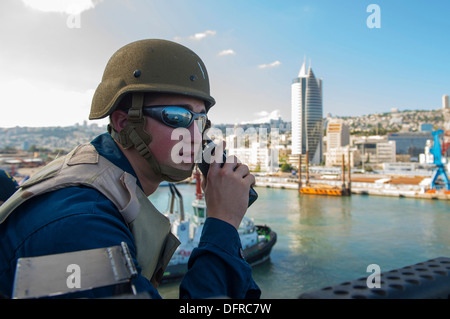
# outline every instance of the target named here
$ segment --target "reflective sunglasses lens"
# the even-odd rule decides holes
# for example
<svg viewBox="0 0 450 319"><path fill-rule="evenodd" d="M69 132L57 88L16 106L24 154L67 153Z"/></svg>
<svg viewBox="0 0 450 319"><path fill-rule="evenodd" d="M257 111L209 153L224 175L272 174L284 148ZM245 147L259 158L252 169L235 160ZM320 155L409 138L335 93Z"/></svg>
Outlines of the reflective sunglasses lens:
<svg viewBox="0 0 450 319"><path fill-rule="evenodd" d="M168 125L176 127L188 127L190 123L192 118L192 114L187 110L183 108L175 107L167 107L162 111L162 115L163 119Z"/></svg>

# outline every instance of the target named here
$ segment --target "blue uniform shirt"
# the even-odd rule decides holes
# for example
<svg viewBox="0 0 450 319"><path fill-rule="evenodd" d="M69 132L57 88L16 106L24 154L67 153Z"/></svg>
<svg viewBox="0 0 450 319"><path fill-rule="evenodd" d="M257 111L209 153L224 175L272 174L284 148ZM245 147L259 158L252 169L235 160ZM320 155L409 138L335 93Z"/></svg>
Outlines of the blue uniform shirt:
<svg viewBox="0 0 450 319"><path fill-rule="evenodd" d="M11 297L17 259L21 257L30 257L114 246L124 242L128 245L133 259L136 264L136 249L132 235L125 222L113 203L93 188L81 187L69 187L34 197L17 208L0 227L0 294ZM240 255L241 245L239 235L233 226L223 221L213 218L206 218L199 246L192 252L188 265L188 270L180 284L180 298L204 298L226 296L233 298L258 298L261 292L253 280L250 266ZM136 177L135 171L109 134L105 133L94 139L91 143L101 155L120 168ZM158 292L146 278L140 275L140 268L137 264L139 275L132 281L138 292L146 291L154 298L161 298ZM97 298L110 296L115 292L113 287L105 287L70 295L70 297Z"/></svg>

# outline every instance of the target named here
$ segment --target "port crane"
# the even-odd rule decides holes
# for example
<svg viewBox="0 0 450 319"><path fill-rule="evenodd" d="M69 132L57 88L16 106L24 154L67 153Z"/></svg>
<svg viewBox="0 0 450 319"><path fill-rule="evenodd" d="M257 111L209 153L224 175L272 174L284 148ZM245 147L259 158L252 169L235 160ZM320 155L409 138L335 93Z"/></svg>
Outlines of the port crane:
<svg viewBox="0 0 450 319"><path fill-rule="evenodd" d="M441 129L432 132L433 138L433 145L431 149L430 147L430 152L433 156L433 163L437 166L432 176L430 187L432 190L436 190L436 182L440 175L441 176L445 184L447 191L450 191L450 183L445 168L445 164L443 161L443 157L450 143L446 143L444 137L444 141L441 146L440 135L445 132Z"/></svg>

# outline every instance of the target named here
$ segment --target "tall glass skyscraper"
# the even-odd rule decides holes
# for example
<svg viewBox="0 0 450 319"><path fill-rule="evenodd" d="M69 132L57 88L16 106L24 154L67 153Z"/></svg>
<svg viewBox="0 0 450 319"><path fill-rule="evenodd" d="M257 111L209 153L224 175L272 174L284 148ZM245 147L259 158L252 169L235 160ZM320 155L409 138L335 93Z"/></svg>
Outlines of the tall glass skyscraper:
<svg viewBox="0 0 450 319"><path fill-rule="evenodd" d="M310 65L306 73L306 64L304 61L297 78L293 79L291 87L291 104L292 126L292 155L305 154L308 150L308 158L310 163L315 164L319 164L322 160L323 151L322 142L323 131L322 124L323 113L322 96L322 80L316 78Z"/></svg>

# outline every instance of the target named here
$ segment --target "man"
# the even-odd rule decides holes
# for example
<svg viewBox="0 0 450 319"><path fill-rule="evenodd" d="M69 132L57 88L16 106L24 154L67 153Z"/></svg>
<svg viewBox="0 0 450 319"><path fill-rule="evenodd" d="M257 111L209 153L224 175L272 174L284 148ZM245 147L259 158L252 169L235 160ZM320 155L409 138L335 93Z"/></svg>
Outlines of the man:
<svg viewBox="0 0 450 319"><path fill-rule="evenodd" d="M162 181L180 181L190 176L194 167L193 160L201 144L202 133L207 127L207 112L216 103L210 95L208 74L202 61L192 50L173 42L162 40L141 40L129 44L118 50L110 59L105 69L102 80L93 97L89 119L111 118L108 132L97 137L91 143L81 145L67 155L52 162L26 182L0 209L0 293L11 295L16 260L20 258L113 246L126 242L139 274L132 282L138 292L147 291L154 298L161 298L156 289L166 266L178 244L178 240L171 234L168 220L152 206L147 198ZM234 157L234 163L212 163L207 177L203 184L208 213L199 246L191 255L188 270L180 286L180 298L201 298L216 297L247 298L260 296L260 291L251 276L251 269L243 258L237 229L247 209L249 188L255 181L247 166L239 164ZM113 288L107 287L73 295L79 297L104 297L113 295ZM189 129L190 141L172 140L172 132L176 129ZM173 152L176 143L184 143L179 152Z"/></svg>

